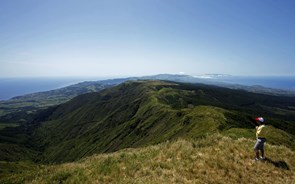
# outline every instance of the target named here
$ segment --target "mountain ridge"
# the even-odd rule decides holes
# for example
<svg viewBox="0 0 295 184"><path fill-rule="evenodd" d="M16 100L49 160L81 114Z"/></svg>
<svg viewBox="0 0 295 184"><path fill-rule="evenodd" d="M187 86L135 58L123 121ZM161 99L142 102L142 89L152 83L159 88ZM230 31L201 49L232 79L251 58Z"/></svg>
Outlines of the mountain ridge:
<svg viewBox="0 0 295 184"><path fill-rule="evenodd" d="M0 151L3 160L14 161L21 159L16 155L15 160L13 151L6 149L15 145L23 154L34 155L34 161L48 163L73 161L97 153L111 152L130 147L140 147L155 144L180 137L195 138L200 138L208 134L219 132L234 137L254 137L254 126L249 117L255 117L258 113L263 114L271 126L273 134L269 143L282 144L295 149L294 141L295 119L293 108L295 99L290 97L281 97L258 94L199 84L189 84L161 81L130 81L114 87L102 90L98 93L89 93L78 96L63 104L42 111L36 115L33 121L18 128L11 128L0 131L0 143L4 145ZM30 154L31 150L35 154ZM30 149L21 151L26 148Z"/></svg>
<svg viewBox="0 0 295 184"><path fill-rule="evenodd" d="M18 127L11 127L0 130L0 183L7 183L86 183L111 183L149 182L153 181L161 183L197 182L244 183L264 181L291 183L294 179L295 121L294 110L295 98L283 96L266 95L202 84L194 84L160 81L142 80L144 81L128 81L122 84L96 92L79 95L64 103L37 112L31 122L24 123ZM267 161L254 163L253 147L255 138L255 124L251 121L259 114L266 119L270 133L267 138L266 151ZM266 173L271 173L275 179ZM260 178L253 180L253 176Z"/></svg>
<svg viewBox="0 0 295 184"><path fill-rule="evenodd" d="M26 121L30 121L35 112L41 109L45 109L45 108L63 103L81 94L92 92L97 92L103 89L111 87L122 83L127 81L146 80L165 80L174 82L195 83L201 83L223 87L233 89L244 90L251 92L274 95L295 96L294 92L277 89L266 88L259 86L247 86L235 84L228 84L216 81L191 76L187 75L165 74L159 74L153 76L135 77L112 79L97 81L87 81L76 84L66 87L54 90L43 92L34 93L22 96L15 97L9 100L5 101L0 101L0 122L22 123ZM214 76L219 76L222 74L214 74Z"/></svg>

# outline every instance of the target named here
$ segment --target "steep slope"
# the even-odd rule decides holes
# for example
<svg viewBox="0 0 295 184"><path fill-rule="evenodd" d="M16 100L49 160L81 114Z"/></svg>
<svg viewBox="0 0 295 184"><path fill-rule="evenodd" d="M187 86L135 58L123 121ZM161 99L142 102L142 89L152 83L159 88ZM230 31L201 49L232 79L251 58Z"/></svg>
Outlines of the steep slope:
<svg viewBox="0 0 295 184"><path fill-rule="evenodd" d="M122 150L114 153L94 155L75 162L63 164L51 165L24 165L24 163L18 163L12 167L20 169L15 173L2 173L0 176L0 183L71 183L219 183L223 184L234 183L242 183L246 184L251 183L277 183L292 184L295 180L295 152L285 147L266 144L266 151L267 157L266 161L254 162L252 148L255 141L243 138L235 140L216 134L196 140L180 139L176 141L162 143L157 145L143 148L131 149ZM0 167L5 166L4 163L0 163Z"/></svg>
<svg viewBox="0 0 295 184"><path fill-rule="evenodd" d="M35 154L35 161L48 162L65 162L74 160L97 153L110 152L129 147L140 147L175 139L179 137L190 138L201 138L209 134L217 132L234 137L254 137L254 126L249 117L260 115L264 116L272 126L273 133L270 137L269 142L275 144L283 144L294 149L295 122L294 109L295 99L291 97L283 97L258 94L212 86L175 83L159 81L138 81L136 82L128 82L112 88L104 90L99 93L92 93L81 95L64 104L40 112L31 123L17 129L19 133L13 135L14 139L8 136L0 138L0 144L5 144L6 149L10 145L24 146ZM13 152L0 147L1 159L14 161ZM24 135L20 143L16 141L19 134ZM9 151L9 157L4 155Z"/></svg>

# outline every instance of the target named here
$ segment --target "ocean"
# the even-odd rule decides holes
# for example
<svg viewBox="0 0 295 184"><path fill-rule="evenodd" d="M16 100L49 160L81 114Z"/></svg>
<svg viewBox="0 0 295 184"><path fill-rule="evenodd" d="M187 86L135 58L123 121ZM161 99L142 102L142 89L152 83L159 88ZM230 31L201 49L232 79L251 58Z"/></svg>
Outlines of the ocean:
<svg viewBox="0 0 295 184"><path fill-rule="evenodd" d="M269 88L279 89L295 91L295 76L271 76L261 77L263 76L255 77L229 76L226 76L222 77L218 77L216 80L220 82L223 82L231 84L238 84L248 86L261 86Z"/></svg>
<svg viewBox="0 0 295 184"><path fill-rule="evenodd" d="M7 100L13 97L38 92L46 91L60 88L64 87L81 82L85 81L96 80L102 80L102 78L92 79L94 78L0 78L0 100Z"/></svg>
<svg viewBox="0 0 295 184"><path fill-rule="evenodd" d="M7 100L13 97L27 94L32 93L51 90L60 88L81 82L86 81L90 81L103 80L107 78L4 78L0 79L0 100ZM239 84L243 85L252 86L257 85L266 87L271 88L295 91L295 76L279 77L250 77L228 76L224 76L220 77L211 80L215 80L219 82L223 82L233 84Z"/></svg>

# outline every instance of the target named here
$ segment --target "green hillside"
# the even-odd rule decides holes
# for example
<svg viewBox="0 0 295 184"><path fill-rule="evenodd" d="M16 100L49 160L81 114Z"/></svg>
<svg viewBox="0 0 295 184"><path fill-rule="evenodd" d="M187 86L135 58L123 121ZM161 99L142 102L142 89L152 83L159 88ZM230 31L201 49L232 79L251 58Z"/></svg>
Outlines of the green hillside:
<svg viewBox="0 0 295 184"><path fill-rule="evenodd" d="M31 119L36 111L41 109L45 109L48 107L61 104L79 95L91 92L97 92L101 90L112 86L115 84L123 82L125 80L107 80L109 81L85 82L84 82L58 89L48 91L29 94L12 98L12 99L4 101L0 101L0 120L3 122L10 122L23 123ZM5 126L0 121L0 125Z"/></svg>
<svg viewBox="0 0 295 184"><path fill-rule="evenodd" d="M2 161L15 161L28 160L45 163L56 163L72 161L98 153L113 152L124 148L137 147L142 147L176 139L180 137L196 139L218 132L236 139L242 137L254 139L254 130L255 126L251 121L256 115L261 115L269 122L272 133L269 137L269 143L278 145L282 144L290 148L295 149L294 137L295 133L295 121L294 110L295 98L265 95L236 90L198 84L194 85L159 81L138 81L136 82L127 82L115 87L103 90L99 93L90 93L78 96L66 103L52 107L38 113L32 122L19 127L0 130L0 153Z"/></svg>
<svg viewBox="0 0 295 184"><path fill-rule="evenodd" d="M290 183L294 182L295 118L295 97L274 96L199 84L189 84L160 81L138 81L134 82L126 82L120 85L97 92L80 95L65 103L39 111L33 116L32 121L23 124L0 129L0 183L107 183L192 183L263 183L267 182L284 183ZM269 134L266 147L267 161L254 163L253 158L253 148L255 137L255 125L252 120L257 116L263 116L269 125Z"/></svg>
<svg viewBox="0 0 295 184"><path fill-rule="evenodd" d="M97 81L93 81L83 82L58 89L48 91L29 94L12 98L12 99L4 101L0 101L0 126L10 126L6 123L17 123L19 124L31 121L37 111L52 106L62 104L79 95L92 92L97 92L104 89L120 84L127 81L135 80L162 80L176 82L182 82L195 84L196 83L202 83L224 87L231 89L243 90L263 94L267 94L279 96L295 96L294 91L283 91L285 90L267 88L260 86L246 86L235 84L230 84L204 79L194 77L187 75L180 75L162 74L158 74L160 75L138 77L122 78Z"/></svg>
<svg viewBox="0 0 295 184"><path fill-rule="evenodd" d="M7 165L5 162L0 162L0 168L7 167L14 170L14 174L3 170L0 176L0 183L41 183L45 184L66 183L212 183L231 184L242 183L244 184L253 183L293 184L295 180L295 152L283 146L275 146L266 144L266 151L267 157L266 161L254 162L252 148L254 144L254 140L243 138L235 140L218 134L214 134L197 140L189 139L180 139L142 148L130 149L126 149L113 153L93 155L75 162L51 165L34 165L21 162Z"/></svg>

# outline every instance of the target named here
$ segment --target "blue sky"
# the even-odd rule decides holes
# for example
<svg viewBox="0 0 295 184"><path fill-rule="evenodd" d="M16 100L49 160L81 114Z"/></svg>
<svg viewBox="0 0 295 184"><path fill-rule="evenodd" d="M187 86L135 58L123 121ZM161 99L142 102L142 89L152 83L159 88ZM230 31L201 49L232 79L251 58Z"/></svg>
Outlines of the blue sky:
<svg viewBox="0 0 295 184"><path fill-rule="evenodd" d="M42 0L1 0L0 5L0 77L32 77L75 76L137 76L164 73L183 73L191 75L196 75L210 73L218 73L236 75L295 75L295 1L261 0L122 0Z"/></svg>

